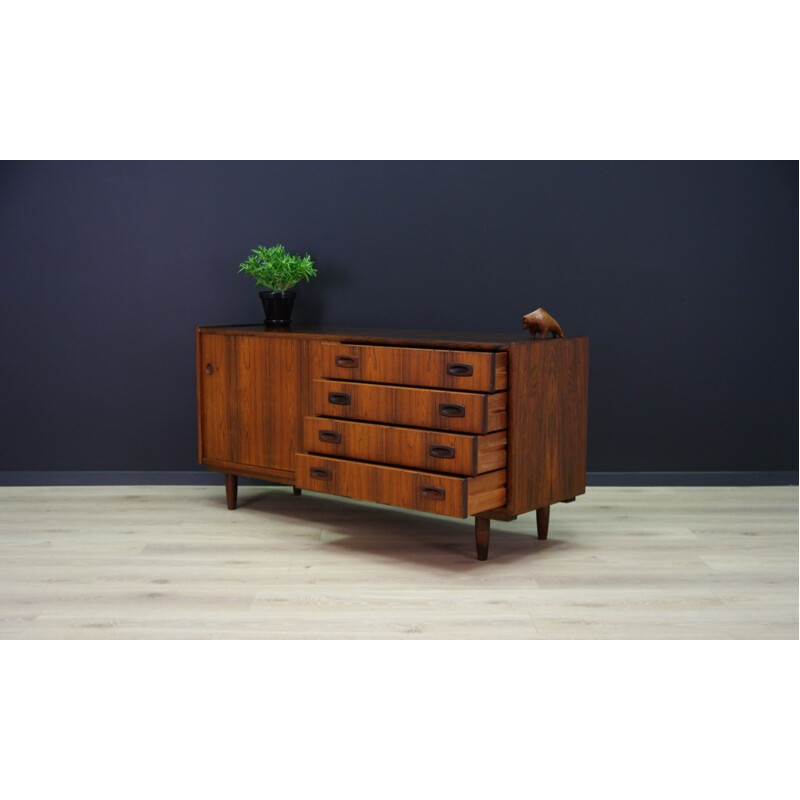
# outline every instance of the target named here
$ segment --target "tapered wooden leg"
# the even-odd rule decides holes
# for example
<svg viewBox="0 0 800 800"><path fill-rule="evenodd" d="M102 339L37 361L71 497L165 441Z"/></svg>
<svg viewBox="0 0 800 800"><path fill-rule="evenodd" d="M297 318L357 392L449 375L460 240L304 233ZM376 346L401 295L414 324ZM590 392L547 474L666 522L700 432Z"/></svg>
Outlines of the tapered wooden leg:
<svg viewBox="0 0 800 800"><path fill-rule="evenodd" d="M293 486L293 492L294 496L300 496L303 490L295 486Z"/></svg>
<svg viewBox="0 0 800 800"><path fill-rule="evenodd" d="M546 540L548 537L548 532L550 512L550 506L545 506L536 510L538 540Z"/></svg>
<svg viewBox="0 0 800 800"><path fill-rule="evenodd" d="M477 560L487 560L488 556L489 541L490 535L490 519L481 517L475 517L475 530L477 553Z"/></svg>
<svg viewBox="0 0 800 800"><path fill-rule="evenodd" d="M226 473L225 476L225 481L227 505L228 509L232 510L236 509L237 505L238 475Z"/></svg>

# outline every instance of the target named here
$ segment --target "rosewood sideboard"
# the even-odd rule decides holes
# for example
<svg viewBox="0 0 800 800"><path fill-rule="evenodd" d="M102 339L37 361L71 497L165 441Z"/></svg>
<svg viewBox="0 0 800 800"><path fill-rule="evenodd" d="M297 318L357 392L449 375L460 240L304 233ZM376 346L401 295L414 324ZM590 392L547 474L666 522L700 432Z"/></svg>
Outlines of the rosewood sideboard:
<svg viewBox="0 0 800 800"><path fill-rule="evenodd" d="M263 325L197 327L196 344L199 462L225 475L228 508L235 509L239 475L293 486L296 495L304 489L459 518L474 516L478 560L487 559L491 519L508 521L535 509L539 539L547 539L550 505L573 500L585 491L588 365L588 337L535 340L529 336L322 328L265 329Z"/></svg>

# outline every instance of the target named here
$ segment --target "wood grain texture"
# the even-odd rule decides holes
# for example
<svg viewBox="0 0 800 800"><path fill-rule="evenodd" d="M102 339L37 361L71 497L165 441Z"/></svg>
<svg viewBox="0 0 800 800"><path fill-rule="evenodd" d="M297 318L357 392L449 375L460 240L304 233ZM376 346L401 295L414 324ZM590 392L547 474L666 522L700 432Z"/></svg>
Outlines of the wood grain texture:
<svg viewBox="0 0 800 800"><path fill-rule="evenodd" d="M564 336L563 330L555 319L541 307L523 317L523 328L529 330L531 337L535 339L538 333L543 340L549 332L553 338L560 338Z"/></svg>
<svg viewBox="0 0 800 800"><path fill-rule="evenodd" d="M205 366L202 361L201 333L199 326L195 331L195 381L196 385L197 433L198 463L202 463L203 459L204 433L203 429L204 421L203 410L205 402L203 395L203 390L204 386L202 381L201 374Z"/></svg>
<svg viewBox="0 0 800 800"><path fill-rule="evenodd" d="M450 430L458 432L483 434L506 428L507 416L506 411L507 393L484 394L337 381L318 379L313 384L314 408L315 415L327 416L432 429ZM463 416L449 416L442 412L454 408L463 410ZM347 404L332 402L340 395L346 396Z"/></svg>
<svg viewBox="0 0 800 800"><path fill-rule="evenodd" d="M223 335L201 334L198 330L196 339L197 357L197 385L199 432L199 461L209 458L225 462L234 462L235 408L236 399L233 366L229 361L229 338Z"/></svg>
<svg viewBox="0 0 800 800"><path fill-rule="evenodd" d="M293 484L295 471L277 470L264 467L245 465L239 463L205 460L204 464L208 469L225 473L232 473L240 476L249 477L282 484Z"/></svg>
<svg viewBox="0 0 800 800"><path fill-rule="evenodd" d="M293 326L289 329L266 330L264 324L256 325L237 325L201 326L200 330L235 336L252 336L260 338L299 338L348 344L377 344L404 347L426 347L482 351L506 350L510 342L524 342L530 339L529 334L487 333L472 333L458 332L384 329Z"/></svg>
<svg viewBox="0 0 800 800"><path fill-rule="evenodd" d="M465 479L468 483L467 504L467 514L475 515L488 510L502 507L506 504L507 488L507 470L498 470Z"/></svg>
<svg viewBox="0 0 800 800"><path fill-rule="evenodd" d="M199 328L196 333L199 452L202 463L226 473L295 484L295 453L301 450L454 475L474 476L492 473L508 465L508 486L476 489L471 506L465 501L464 510L503 520L583 493L585 485L588 341L582 338L543 342L503 337L395 332L378 341L379 331L361 331L348 341L334 341L342 330L266 330L245 327ZM481 386L499 388L506 380L509 390L481 393L377 383L379 379L440 382L456 356ZM304 418L321 415L349 431L343 443L313 443L314 432L306 432ZM377 382L311 380L336 368ZM348 397L348 405L331 403L332 394ZM390 347L405 340L426 347ZM453 448L453 460L440 457L447 448ZM450 345L444 350L430 349L445 340ZM442 409L457 410L459 416L446 416ZM454 439L437 443L446 433Z"/></svg>
<svg viewBox="0 0 800 800"><path fill-rule="evenodd" d="M299 417L303 350L301 340L248 337L234 337L204 332L199 335L198 395L200 400L201 462L223 462L286 471L294 471L294 454L300 446L300 421Z"/></svg>
<svg viewBox="0 0 800 800"><path fill-rule="evenodd" d="M312 455L298 454L296 485L301 488L420 511L462 518L482 510L503 505L505 501L506 471L500 470L475 477L466 478Z"/></svg>
<svg viewBox="0 0 800 800"><path fill-rule="evenodd" d="M227 506L229 510L235 510L237 507L238 485L238 478L237 474L225 473L225 483Z"/></svg>
<svg viewBox="0 0 800 800"><path fill-rule="evenodd" d="M507 388L507 352L478 352L422 348L352 345L324 341L321 345L322 357L322 377L340 380L450 389L462 391L491 392L503 390Z"/></svg>
<svg viewBox="0 0 800 800"><path fill-rule="evenodd" d="M498 469L504 469L507 465L507 431L504 430L485 435L477 437L477 467L476 472L480 474Z"/></svg>
<svg viewBox="0 0 800 800"><path fill-rule="evenodd" d="M549 530L550 506L545 506L536 510L537 536L539 540L547 540Z"/></svg>
<svg viewBox="0 0 800 800"><path fill-rule="evenodd" d="M0 487L0 639L161 640L223 639L562 640L798 640L798 487L589 487L579 502L560 506L552 516L549 541L536 540L535 513L523 515L514 523L492 522L490 560L478 563L474 522L306 492L297 499L287 487L242 486L239 490L239 510L229 513L220 486Z"/></svg>
<svg viewBox="0 0 800 800"><path fill-rule="evenodd" d="M322 350L323 340L311 338L303 338L300 346L301 350L302 366L298 399L297 418L297 441L302 448L304 429L304 422L305 418L314 414L313 379L321 376L322 370Z"/></svg>
<svg viewBox="0 0 800 800"><path fill-rule="evenodd" d="M508 475L509 485L507 514L515 516L585 493L585 483L588 394L588 339L584 337L540 340L512 344L509 350L509 418Z"/></svg>
<svg viewBox="0 0 800 800"><path fill-rule="evenodd" d="M488 558L488 553L490 537L490 520L486 518L475 517L475 531L477 559L485 562Z"/></svg>
<svg viewBox="0 0 800 800"><path fill-rule="evenodd" d="M319 417L306 417L303 441L305 452L453 474L468 476L504 468L506 464L506 431L483 435L469 435Z"/></svg>

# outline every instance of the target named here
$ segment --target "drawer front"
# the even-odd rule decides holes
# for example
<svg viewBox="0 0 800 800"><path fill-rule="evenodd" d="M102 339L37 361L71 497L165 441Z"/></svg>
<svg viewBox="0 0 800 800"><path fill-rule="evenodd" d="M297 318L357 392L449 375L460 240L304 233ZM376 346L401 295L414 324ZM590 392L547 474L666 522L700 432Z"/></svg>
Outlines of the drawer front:
<svg viewBox="0 0 800 800"><path fill-rule="evenodd" d="M325 342L322 346L322 377L348 381L367 382L485 392L489 393L507 389L507 352L481 352L392 347L349 345Z"/></svg>
<svg viewBox="0 0 800 800"><path fill-rule="evenodd" d="M299 488L373 502L460 518L504 505L506 471L500 470L473 478L465 478L305 454L296 454L296 484Z"/></svg>
<svg viewBox="0 0 800 800"><path fill-rule="evenodd" d="M316 379L313 388L313 407L315 415L329 416L425 428L449 430L458 432L483 434L506 428L506 392L491 394L463 393L374 384L356 383Z"/></svg>
<svg viewBox="0 0 800 800"><path fill-rule="evenodd" d="M506 467L506 431L483 435L467 435L317 417L306 417L304 421L304 449L310 453L381 463L444 473L469 476Z"/></svg>

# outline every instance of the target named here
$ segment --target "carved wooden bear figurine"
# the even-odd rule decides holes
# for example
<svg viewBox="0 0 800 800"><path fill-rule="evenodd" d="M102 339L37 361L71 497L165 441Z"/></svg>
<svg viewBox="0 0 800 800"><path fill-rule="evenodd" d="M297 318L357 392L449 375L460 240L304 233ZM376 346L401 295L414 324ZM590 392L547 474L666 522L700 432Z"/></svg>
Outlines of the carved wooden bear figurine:
<svg viewBox="0 0 800 800"><path fill-rule="evenodd" d="M554 338L559 338L564 336L563 332L557 321L542 308L539 308L523 317L523 329L530 329L531 337L535 339L536 333L540 333L543 340L547 333L551 332Z"/></svg>

